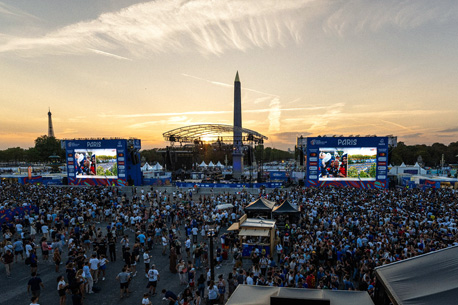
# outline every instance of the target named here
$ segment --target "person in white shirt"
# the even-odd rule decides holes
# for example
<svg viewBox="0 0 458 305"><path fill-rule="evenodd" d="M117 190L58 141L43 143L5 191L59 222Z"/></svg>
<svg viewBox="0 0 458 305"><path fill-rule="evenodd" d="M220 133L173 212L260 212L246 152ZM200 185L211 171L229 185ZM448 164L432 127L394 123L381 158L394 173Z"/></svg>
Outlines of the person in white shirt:
<svg viewBox="0 0 458 305"><path fill-rule="evenodd" d="M95 284L98 280L98 270L100 262L98 258L97 260L96 254L93 254L90 260L89 261L91 274Z"/></svg>
<svg viewBox="0 0 458 305"><path fill-rule="evenodd" d="M148 272L150 268L150 257L149 253L145 251L143 254L143 256L145 267L145 272L147 278L148 276Z"/></svg>

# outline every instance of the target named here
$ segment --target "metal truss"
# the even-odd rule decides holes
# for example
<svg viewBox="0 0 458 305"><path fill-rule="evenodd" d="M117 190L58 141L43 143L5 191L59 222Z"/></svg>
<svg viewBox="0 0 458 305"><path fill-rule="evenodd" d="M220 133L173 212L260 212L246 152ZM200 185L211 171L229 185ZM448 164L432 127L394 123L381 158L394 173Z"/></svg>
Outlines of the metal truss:
<svg viewBox="0 0 458 305"><path fill-rule="evenodd" d="M193 125L182 127L168 131L163 134L164 139L173 143L185 143L202 144L203 142L224 143L228 144L233 142L233 134L235 127L231 125L219 124L201 124L199 125ZM268 140L268 137L249 129L243 128L239 128L242 132L242 142L252 142L256 144L263 144L264 140Z"/></svg>

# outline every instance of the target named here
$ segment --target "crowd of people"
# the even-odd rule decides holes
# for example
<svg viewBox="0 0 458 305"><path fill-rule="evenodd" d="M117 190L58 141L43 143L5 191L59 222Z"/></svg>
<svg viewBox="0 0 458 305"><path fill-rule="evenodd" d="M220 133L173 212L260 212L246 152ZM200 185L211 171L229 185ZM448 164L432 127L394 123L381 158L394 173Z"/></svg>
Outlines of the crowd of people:
<svg viewBox="0 0 458 305"><path fill-rule="evenodd" d="M239 284L321 289L364 290L373 296L376 279L374 273L375 267L457 244L457 192L446 189L397 189L367 190L351 188L298 188L267 190L238 190L197 194L191 190L170 189L165 191L148 187L135 189L131 197L114 187L61 187L9 184L2 184L0 188L0 204L3 209L30 205L38 207L2 224L2 256L6 276L10 277L14 269L14 262L23 261L30 266L30 278L28 289L32 295L32 304L37 304L43 284L38 274L38 260L53 262L57 278L57 296L61 305L66 304L68 296L73 304L83 304L89 293L97 292L97 281L118 281L120 289L120 298L127 298L131 292L130 283L135 276L145 277L146 290L141 303L148 305L161 292L163 298L171 304L224 304ZM227 227L238 220L244 213L244 207L261 196L277 203L287 200L301 212L284 216L278 222L273 253L255 246L249 255L243 256L243 242L234 231L226 231ZM158 284L161 278L152 249L161 249L155 254L169 257L168 272L175 274L183 290L174 292ZM216 276L212 279L208 234L214 223L216 233L214 263ZM123 260L123 266L115 278L106 278L106 268L115 260ZM223 203L233 204L231 209L218 210L217 206Z"/></svg>

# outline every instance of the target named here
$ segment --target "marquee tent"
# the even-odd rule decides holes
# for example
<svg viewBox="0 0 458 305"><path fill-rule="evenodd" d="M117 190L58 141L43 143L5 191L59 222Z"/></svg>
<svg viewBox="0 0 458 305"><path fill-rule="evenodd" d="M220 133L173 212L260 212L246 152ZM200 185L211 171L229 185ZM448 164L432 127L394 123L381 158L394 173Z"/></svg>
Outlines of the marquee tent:
<svg viewBox="0 0 458 305"><path fill-rule="evenodd" d="M297 214L301 212L293 206L291 204L288 200L284 200L284 201L281 205L274 208L272 213L275 214Z"/></svg>
<svg viewBox="0 0 458 305"><path fill-rule="evenodd" d="M458 246L451 247L425 254L401 261L375 268L376 275L381 283L389 298L396 305L431 304L456 304L458 299Z"/></svg>
<svg viewBox="0 0 458 305"><path fill-rule="evenodd" d="M163 169L163 167L158 163L157 163L152 167L154 171L159 171Z"/></svg>
<svg viewBox="0 0 458 305"><path fill-rule="evenodd" d="M141 166L141 170L144 171L149 171L153 169L153 167L152 167L146 162L142 168Z"/></svg>
<svg viewBox="0 0 458 305"><path fill-rule="evenodd" d="M224 167L219 160L216 165L216 167Z"/></svg>
<svg viewBox="0 0 458 305"><path fill-rule="evenodd" d="M210 167L214 167L215 165L211 160L208 165Z"/></svg>
<svg viewBox="0 0 458 305"><path fill-rule="evenodd" d="M198 166L201 167L207 167L207 165L203 160L202 163Z"/></svg>

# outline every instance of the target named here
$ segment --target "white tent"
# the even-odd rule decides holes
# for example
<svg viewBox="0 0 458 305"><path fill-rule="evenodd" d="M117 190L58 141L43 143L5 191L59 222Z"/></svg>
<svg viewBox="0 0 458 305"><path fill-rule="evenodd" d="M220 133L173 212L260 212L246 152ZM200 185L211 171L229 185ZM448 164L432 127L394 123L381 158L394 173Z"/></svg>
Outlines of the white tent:
<svg viewBox="0 0 458 305"><path fill-rule="evenodd" d="M211 160L210 163L207 165L210 167L214 167L215 165Z"/></svg>
<svg viewBox="0 0 458 305"><path fill-rule="evenodd" d="M203 160L202 163L198 166L201 167L207 167L207 165Z"/></svg>
<svg viewBox="0 0 458 305"><path fill-rule="evenodd" d="M142 168L141 166L141 170L143 171L147 171L152 170L152 167L146 162Z"/></svg>
<svg viewBox="0 0 458 305"><path fill-rule="evenodd" d="M420 167L419 163L417 161L414 166L415 167Z"/></svg>
<svg viewBox="0 0 458 305"><path fill-rule="evenodd" d="M401 163L400 167L406 167L405 163L403 161L402 164Z"/></svg>
<svg viewBox="0 0 458 305"><path fill-rule="evenodd" d="M159 171L163 169L163 167L158 163L157 163L151 168L155 171Z"/></svg>
<svg viewBox="0 0 458 305"><path fill-rule="evenodd" d="M216 167L223 167L223 166L219 160L216 165Z"/></svg>

